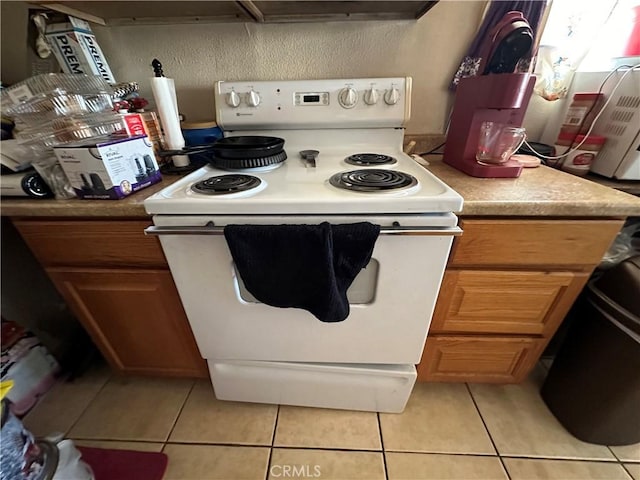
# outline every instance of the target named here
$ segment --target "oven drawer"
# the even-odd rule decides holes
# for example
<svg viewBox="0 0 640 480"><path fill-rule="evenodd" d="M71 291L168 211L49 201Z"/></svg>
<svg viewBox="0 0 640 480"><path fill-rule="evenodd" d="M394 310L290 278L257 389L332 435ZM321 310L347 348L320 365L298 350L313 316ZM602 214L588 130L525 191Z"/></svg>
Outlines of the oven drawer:
<svg viewBox="0 0 640 480"><path fill-rule="evenodd" d="M484 337L462 336L430 336L427 340L422 360L418 368L418 377L419 381L452 382L515 383L522 381L534 365L546 344L546 340L522 337Z"/></svg>
<svg viewBox="0 0 640 480"><path fill-rule="evenodd" d="M461 223L464 234L454 242L449 267L476 266L545 266L591 266L599 263L614 237L624 223L619 220L516 220L464 219Z"/></svg>
<svg viewBox="0 0 640 480"><path fill-rule="evenodd" d="M217 362L209 360L209 366L216 397L221 400L252 402L354 410L399 413L403 411L416 379L416 372L413 365L340 365L268 362Z"/></svg>
<svg viewBox="0 0 640 480"><path fill-rule="evenodd" d="M43 265L48 266L130 267L134 266L167 268L167 264L158 239L144 235L144 229L152 224L147 220L89 221L63 221L26 220L13 222L34 254Z"/></svg>
<svg viewBox="0 0 640 480"><path fill-rule="evenodd" d="M430 333L483 333L551 335L562 320L576 297L588 279L588 274L565 272L526 272L504 271L448 270L445 274L433 319Z"/></svg>

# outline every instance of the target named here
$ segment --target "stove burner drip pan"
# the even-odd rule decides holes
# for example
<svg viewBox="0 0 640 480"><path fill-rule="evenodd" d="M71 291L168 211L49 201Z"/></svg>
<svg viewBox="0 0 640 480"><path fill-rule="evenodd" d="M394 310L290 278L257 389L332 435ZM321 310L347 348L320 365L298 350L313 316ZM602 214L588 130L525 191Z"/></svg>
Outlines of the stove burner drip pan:
<svg viewBox="0 0 640 480"><path fill-rule="evenodd" d="M394 190L413 187L418 184L418 180L414 177L406 173L392 170L370 169L356 170L335 174L330 179L331 185L343 189L362 192L374 192Z"/></svg>
<svg viewBox="0 0 640 480"><path fill-rule="evenodd" d="M396 159L390 156L386 155L371 153L361 153L352 155L351 155L345 159L345 162L352 165L363 166L369 166L392 165L397 163Z"/></svg>
<svg viewBox="0 0 640 480"><path fill-rule="evenodd" d="M211 195L221 195L237 193L249 190L258 187L261 183L260 179L251 175L237 174L214 176L202 181L198 182L191 186L192 191L202 194Z"/></svg>

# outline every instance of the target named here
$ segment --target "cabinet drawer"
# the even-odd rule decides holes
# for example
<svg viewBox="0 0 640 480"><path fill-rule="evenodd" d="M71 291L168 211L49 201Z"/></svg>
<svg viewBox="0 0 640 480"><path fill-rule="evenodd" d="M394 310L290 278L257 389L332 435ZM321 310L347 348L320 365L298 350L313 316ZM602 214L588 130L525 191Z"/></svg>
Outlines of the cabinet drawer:
<svg viewBox="0 0 640 480"><path fill-rule="evenodd" d="M36 257L44 266L75 266L108 267L115 266L168 267L160 244L157 238L144 236L144 229L152 223L146 220L96 221L32 221L26 220L13 222Z"/></svg>
<svg viewBox="0 0 640 480"><path fill-rule="evenodd" d="M431 333L455 332L474 333L525 334L547 336L552 335L588 279L588 274L565 272L531 272L448 270L445 274L431 325Z"/></svg>
<svg viewBox="0 0 640 480"><path fill-rule="evenodd" d="M453 382L514 383L522 381L526 377L537 361L544 348L546 340L529 338L503 337L432 336L427 338L422 360L418 367L418 381Z"/></svg>
<svg viewBox="0 0 640 480"><path fill-rule="evenodd" d="M571 266L592 267L600 262L603 255L623 225L621 220L512 220L466 219L460 223L465 233L455 240L449 266L510 266L514 265L527 266L547 265L556 267L561 266Z"/></svg>

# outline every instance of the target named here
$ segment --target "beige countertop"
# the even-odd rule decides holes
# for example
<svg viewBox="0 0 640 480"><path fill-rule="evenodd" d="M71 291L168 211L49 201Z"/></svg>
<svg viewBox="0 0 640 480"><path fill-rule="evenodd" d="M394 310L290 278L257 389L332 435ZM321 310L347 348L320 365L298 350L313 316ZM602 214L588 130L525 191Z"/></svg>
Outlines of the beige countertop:
<svg viewBox="0 0 640 480"><path fill-rule="evenodd" d="M440 161L439 157L430 156L428 169L464 197L464 206L461 214L465 216L545 216L568 217L615 217L640 216L640 198L613 189L548 167L525 169L520 177L515 179L482 179L471 177L452 168ZM143 206L144 199L181 178L174 176L165 176L161 183L149 187L122 200L43 200L12 198L3 198L0 204L0 212L3 216L24 217L148 217Z"/></svg>
<svg viewBox="0 0 640 480"><path fill-rule="evenodd" d="M426 158L430 164L427 168L438 177L464 197L464 204L461 215L478 216L536 216L613 217L640 216L640 198L549 167L543 166L523 170L520 177L511 179L473 178L443 163L439 157L431 156Z"/></svg>

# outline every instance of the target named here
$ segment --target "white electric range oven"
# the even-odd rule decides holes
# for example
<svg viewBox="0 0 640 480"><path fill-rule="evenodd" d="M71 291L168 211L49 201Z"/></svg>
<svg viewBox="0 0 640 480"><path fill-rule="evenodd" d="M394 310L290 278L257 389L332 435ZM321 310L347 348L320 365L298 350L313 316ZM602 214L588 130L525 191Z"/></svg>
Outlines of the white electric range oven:
<svg viewBox="0 0 640 480"><path fill-rule="evenodd" d="M402 151L404 127L409 115L411 86L410 77L342 80L243 82L218 82L216 86L217 121L227 136L256 135L284 138L284 151L266 163L233 171L209 164L145 200L145 207L155 223L146 231L159 237L202 357L207 359L215 393L218 399L387 412L402 412L411 392L433 312L453 238L461 232L453 212L461 210L463 198ZM258 302L247 289L236 269L223 233L225 225L321 224L368 222L381 226L372 257L348 290L350 313L343 322L323 323L304 309L274 307Z"/></svg>

